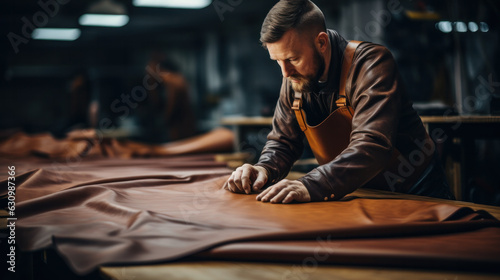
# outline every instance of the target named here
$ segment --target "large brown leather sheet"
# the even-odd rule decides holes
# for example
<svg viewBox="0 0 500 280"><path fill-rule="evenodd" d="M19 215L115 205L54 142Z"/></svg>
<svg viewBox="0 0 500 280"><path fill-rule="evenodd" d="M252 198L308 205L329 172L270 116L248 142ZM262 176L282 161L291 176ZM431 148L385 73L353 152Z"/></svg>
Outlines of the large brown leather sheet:
<svg viewBox="0 0 500 280"><path fill-rule="evenodd" d="M257 202L254 195L233 194L221 188L231 171L208 155L185 156L142 159L91 158L70 163L38 159L4 158L0 160L2 166L15 165L17 172L17 245L25 252L51 247L61 254L75 272L85 274L104 264L132 264L178 260L191 255L200 258L248 260L291 261L299 264L322 263L343 263L365 265L484 269L497 269L500 265L500 222L484 212L441 203L401 199L364 198L351 195L341 201L283 205ZM7 185L5 175L1 175L2 185Z"/></svg>

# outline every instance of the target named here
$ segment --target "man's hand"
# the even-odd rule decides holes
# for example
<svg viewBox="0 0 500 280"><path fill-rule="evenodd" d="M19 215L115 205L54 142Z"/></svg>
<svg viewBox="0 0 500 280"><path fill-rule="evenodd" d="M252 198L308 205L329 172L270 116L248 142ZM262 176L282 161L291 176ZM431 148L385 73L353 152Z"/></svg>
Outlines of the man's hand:
<svg viewBox="0 0 500 280"><path fill-rule="evenodd" d="M289 203L293 201L303 202L307 202L311 201L310 195L307 189L300 181L294 180L293 181L285 179L270 187L265 190L255 198L258 200L263 202L280 203Z"/></svg>
<svg viewBox="0 0 500 280"><path fill-rule="evenodd" d="M250 194L252 190L257 191L261 189L267 182L268 176L266 169L262 167L258 166L253 166L249 164L245 164L242 166L237 168L232 174L226 182L223 187L223 188L236 193L243 193Z"/></svg>

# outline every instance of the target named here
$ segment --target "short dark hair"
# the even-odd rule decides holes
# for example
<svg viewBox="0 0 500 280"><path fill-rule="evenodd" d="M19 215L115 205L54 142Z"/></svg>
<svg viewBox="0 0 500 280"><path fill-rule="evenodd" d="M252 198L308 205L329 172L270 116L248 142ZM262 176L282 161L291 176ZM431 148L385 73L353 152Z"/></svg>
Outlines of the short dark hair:
<svg viewBox="0 0 500 280"><path fill-rule="evenodd" d="M314 3L309 0L281 0L270 10L265 19L262 26L260 36L260 40L264 48L267 43L273 43L279 41L285 32L294 28L300 31L313 29L312 30L317 29L318 33L322 31L326 31L326 27L324 15L318 7Z"/></svg>

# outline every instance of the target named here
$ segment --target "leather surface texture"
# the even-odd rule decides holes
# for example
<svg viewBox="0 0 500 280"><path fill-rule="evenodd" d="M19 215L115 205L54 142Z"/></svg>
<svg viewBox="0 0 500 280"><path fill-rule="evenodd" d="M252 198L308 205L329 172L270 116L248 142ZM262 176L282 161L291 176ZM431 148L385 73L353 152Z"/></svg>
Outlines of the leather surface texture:
<svg viewBox="0 0 500 280"><path fill-rule="evenodd" d="M256 201L256 194L244 195L220 189L232 171L223 164L215 162L210 154L172 157L128 160L112 158L88 159L70 163L36 158L1 158L2 165L16 165L16 212L17 218L16 231L17 243L22 251L33 251L51 247L62 255L72 269L79 274L85 274L105 264L139 264L180 260L189 257L214 259L291 261L301 263L306 258L316 258L317 263L348 263L362 265L375 265L421 267L435 266L455 268L455 263L474 269L493 269L500 267L500 222L486 212L435 202L400 199L382 199L349 195L338 201L298 204L272 204ZM7 177L2 175L1 184L6 185Z"/></svg>

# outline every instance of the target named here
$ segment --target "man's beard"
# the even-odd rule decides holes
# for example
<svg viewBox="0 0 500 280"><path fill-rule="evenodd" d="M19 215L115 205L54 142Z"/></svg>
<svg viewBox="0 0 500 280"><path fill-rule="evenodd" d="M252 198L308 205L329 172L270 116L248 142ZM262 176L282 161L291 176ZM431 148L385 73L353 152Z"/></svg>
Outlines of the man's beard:
<svg viewBox="0 0 500 280"><path fill-rule="evenodd" d="M324 72L325 68L325 63L324 59L319 52L315 49L314 51L313 62L316 67L315 74L307 76L303 76L298 74L289 77L297 82L292 82L292 87L295 92L299 92L306 93L316 92L318 88L318 82Z"/></svg>

